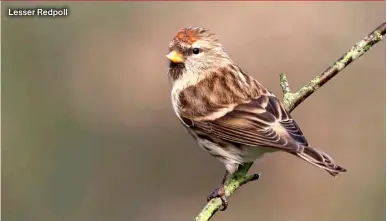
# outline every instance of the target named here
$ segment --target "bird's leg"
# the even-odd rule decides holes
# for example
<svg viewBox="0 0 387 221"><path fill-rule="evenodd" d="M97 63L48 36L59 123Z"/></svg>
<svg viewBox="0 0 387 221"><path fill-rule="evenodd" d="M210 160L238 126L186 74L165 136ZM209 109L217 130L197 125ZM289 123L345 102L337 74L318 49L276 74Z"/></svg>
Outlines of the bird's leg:
<svg viewBox="0 0 387 221"><path fill-rule="evenodd" d="M226 170L226 171L222 180L221 186L220 187L215 189L212 193L208 195L207 200L208 201L212 200L211 199L219 197L220 198L222 202L222 207L218 210L222 211L226 210L228 205L225 194L225 190L224 186L229 176L233 174L241 165L238 165L230 170ZM260 174L253 174L251 179L249 180L251 181L258 180L260 176Z"/></svg>
<svg viewBox="0 0 387 221"><path fill-rule="evenodd" d="M227 179L230 174L227 170L226 171L222 180L221 185L220 187L215 189L212 193L208 195L207 200L208 201L212 200L211 199L219 197L222 201L222 208L220 208L220 211L223 211L227 209L228 203L226 199L224 185Z"/></svg>

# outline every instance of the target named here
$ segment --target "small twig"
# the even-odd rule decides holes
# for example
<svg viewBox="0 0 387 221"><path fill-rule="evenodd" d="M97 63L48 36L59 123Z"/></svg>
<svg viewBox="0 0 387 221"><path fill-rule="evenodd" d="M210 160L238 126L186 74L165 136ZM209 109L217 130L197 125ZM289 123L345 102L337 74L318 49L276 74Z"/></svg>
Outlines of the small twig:
<svg viewBox="0 0 387 221"><path fill-rule="evenodd" d="M285 73L281 73L280 76L280 85L282 90L283 96L283 104L287 107L291 104L294 99L294 95L295 94L291 93L289 84Z"/></svg>
<svg viewBox="0 0 387 221"><path fill-rule="evenodd" d="M319 75L313 78L310 82L294 93L291 92L288 81L284 72L280 76L280 84L284 97L283 102L287 110L290 112L292 111L307 98L327 82L340 72L348 65L368 51L373 45L382 40L382 38L386 32L386 23L384 22L362 40L354 45L350 50L341 57L332 65ZM234 193L239 187L251 181L258 179L260 176L250 175L246 175L253 163L245 163L239 167L239 168L226 183L225 186L226 197L228 197ZM208 202L207 204L195 219L195 221L208 221L218 210L222 205L221 199L215 198Z"/></svg>
<svg viewBox="0 0 387 221"><path fill-rule="evenodd" d="M281 73L280 78L280 85L282 89L283 94L287 94L291 92L290 89L290 87L285 73Z"/></svg>

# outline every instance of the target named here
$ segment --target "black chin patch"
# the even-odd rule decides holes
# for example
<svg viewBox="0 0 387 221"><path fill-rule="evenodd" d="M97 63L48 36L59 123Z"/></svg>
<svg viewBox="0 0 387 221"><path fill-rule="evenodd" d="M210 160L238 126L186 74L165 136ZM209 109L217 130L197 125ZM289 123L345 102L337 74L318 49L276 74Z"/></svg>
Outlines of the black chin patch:
<svg viewBox="0 0 387 221"><path fill-rule="evenodd" d="M175 80L180 76L182 75L185 69L185 67L184 63L179 63L169 62L169 74L172 79Z"/></svg>
<svg viewBox="0 0 387 221"><path fill-rule="evenodd" d="M180 68L178 67L183 68L184 66L184 64L182 63L175 63L171 61L169 63L169 67L172 68Z"/></svg>
<svg viewBox="0 0 387 221"><path fill-rule="evenodd" d="M169 63L169 67L172 68L176 67L177 64L171 61Z"/></svg>

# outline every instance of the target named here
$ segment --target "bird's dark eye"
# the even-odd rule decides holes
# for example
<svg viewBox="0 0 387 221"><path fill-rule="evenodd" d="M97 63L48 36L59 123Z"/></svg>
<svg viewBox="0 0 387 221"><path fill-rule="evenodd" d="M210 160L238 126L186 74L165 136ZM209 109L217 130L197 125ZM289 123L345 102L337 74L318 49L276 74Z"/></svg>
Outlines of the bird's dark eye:
<svg viewBox="0 0 387 221"><path fill-rule="evenodd" d="M200 51L200 49L198 48L193 48L193 52L194 54L198 54Z"/></svg>

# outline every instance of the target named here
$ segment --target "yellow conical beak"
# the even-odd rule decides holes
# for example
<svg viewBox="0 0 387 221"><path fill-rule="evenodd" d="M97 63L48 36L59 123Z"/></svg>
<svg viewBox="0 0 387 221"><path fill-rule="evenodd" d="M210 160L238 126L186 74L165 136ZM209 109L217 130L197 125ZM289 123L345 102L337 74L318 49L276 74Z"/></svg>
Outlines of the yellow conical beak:
<svg viewBox="0 0 387 221"><path fill-rule="evenodd" d="M175 63L184 63L184 58L182 54L178 52L174 51L172 51L165 56L171 61Z"/></svg>

